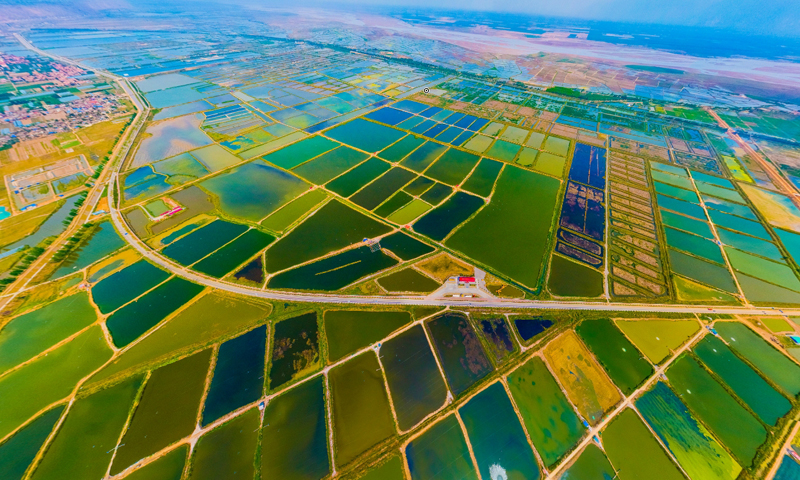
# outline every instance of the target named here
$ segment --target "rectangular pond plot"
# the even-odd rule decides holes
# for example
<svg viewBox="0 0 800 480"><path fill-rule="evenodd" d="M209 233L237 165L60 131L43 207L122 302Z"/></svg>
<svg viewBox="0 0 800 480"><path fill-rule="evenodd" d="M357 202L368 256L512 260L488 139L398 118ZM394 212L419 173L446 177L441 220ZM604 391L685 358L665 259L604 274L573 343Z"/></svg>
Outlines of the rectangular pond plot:
<svg viewBox="0 0 800 480"><path fill-rule="evenodd" d="M603 241L605 229L605 207L603 191L581 185L570 181L567 186L561 212L560 225L599 241Z"/></svg>
<svg viewBox="0 0 800 480"><path fill-rule="evenodd" d="M449 147L435 142L426 142L406 157L400 164L405 167L420 173L423 171L446 151L450 148Z"/></svg>
<svg viewBox="0 0 800 480"><path fill-rule="evenodd" d="M766 240L771 240L771 237L764 227L759 223L711 209L708 211L711 221L716 225L725 228L757 237Z"/></svg>
<svg viewBox="0 0 800 480"><path fill-rule="evenodd" d="M416 177L416 174L403 168L395 167L362 189L351 197L351 201L368 210L374 209L395 192Z"/></svg>
<svg viewBox="0 0 800 480"><path fill-rule="evenodd" d="M800 291L800 283L793 269L784 263L778 263L725 246L724 248L731 265L734 269L746 274L781 286L796 291Z"/></svg>
<svg viewBox="0 0 800 480"><path fill-rule="evenodd" d="M405 451L408 467L412 480L436 479L441 480L463 480L468 479L477 480L478 476L475 471L464 436L458 421L454 415L449 415L409 443Z"/></svg>
<svg viewBox="0 0 800 480"><path fill-rule="evenodd" d="M262 326L240 336L225 342L220 346L217 359L202 416L202 425L206 425L237 409L257 400L261 395L264 382L264 373L266 350L266 326Z"/></svg>
<svg viewBox="0 0 800 480"><path fill-rule="evenodd" d="M724 244L729 245L746 252L754 253L773 260L783 262L783 255L776 245L770 242L746 235L724 229L718 229L717 233L720 239Z"/></svg>
<svg viewBox="0 0 800 480"><path fill-rule="evenodd" d="M204 257L232 240L246 231L248 227L244 225L236 224L221 220L217 220L195 231L166 247L161 251L164 255L183 265L189 265Z"/></svg>
<svg viewBox="0 0 800 480"><path fill-rule="evenodd" d="M426 142L424 139L411 135L407 135L407 136L379 153L378 156L393 163L399 162L409 154Z"/></svg>
<svg viewBox="0 0 800 480"><path fill-rule="evenodd" d="M380 247L389 251L400 258L405 261L433 252L435 248L424 243L399 231L380 239Z"/></svg>
<svg viewBox="0 0 800 480"><path fill-rule="evenodd" d="M426 175L431 178L438 180L449 185L459 185L478 162L480 158L476 155L455 149L451 149L446 152L432 165L426 171Z"/></svg>
<svg viewBox="0 0 800 480"><path fill-rule="evenodd" d="M714 236L709 225L705 219L701 220L671 212L667 210L660 210L660 214L663 225L689 232L710 240L714 240Z"/></svg>
<svg viewBox="0 0 800 480"><path fill-rule="evenodd" d="M453 140L449 143L452 145L457 146L462 146L466 142L474 135L473 131L466 130L460 134Z"/></svg>
<svg viewBox="0 0 800 480"><path fill-rule="evenodd" d="M3 373L33 357L79 331L94 323L98 317L92 305L86 292L79 292L75 294L63 297L43 307L18 316L5 324L0 332L0 373Z"/></svg>
<svg viewBox="0 0 800 480"><path fill-rule="evenodd" d="M118 235L109 219L89 229L86 236L70 254L65 259L59 268L47 278L53 279L62 277L88 266L105 257L111 253L125 245L125 241Z"/></svg>
<svg viewBox="0 0 800 480"><path fill-rule="evenodd" d="M768 378L786 392L793 396L800 394L800 367L743 324L736 322L719 322L714 325L720 335L734 351L746 359Z"/></svg>
<svg viewBox="0 0 800 480"><path fill-rule="evenodd" d="M560 240L558 240L555 247L555 251L589 266L599 269L601 269L604 263L604 259L587 253L574 247L574 245Z"/></svg>
<svg viewBox="0 0 800 480"><path fill-rule="evenodd" d="M533 443L546 467L550 467L571 450L583 435L586 429L558 384L548 370L541 358L535 356L506 377L510 391Z"/></svg>
<svg viewBox="0 0 800 480"><path fill-rule="evenodd" d="M692 357L684 356L679 359L667 370L666 375L670 385L689 408L720 440L735 456L742 466L750 465L760 445L767 439L767 433L762 424L743 407L708 373Z"/></svg>
<svg viewBox="0 0 800 480"><path fill-rule="evenodd" d="M142 377L138 376L84 398L76 399L69 412L30 478L41 480L71 478L102 478L106 472L116 445L142 382ZM3 444L3 448L9 447L10 443Z"/></svg>
<svg viewBox="0 0 800 480"><path fill-rule="evenodd" d="M390 231L390 227L380 223L350 208L338 201L334 200L326 204L293 230L272 245L266 254L266 267L268 272L276 272L287 268L325 255L361 241L365 238L374 238Z"/></svg>
<svg viewBox="0 0 800 480"><path fill-rule="evenodd" d="M746 205L747 201L736 191L721 187L701 181L696 181L695 184L697 189L700 193L713 196L741 204Z"/></svg>
<svg viewBox="0 0 800 480"><path fill-rule="evenodd" d="M152 288L168 278L169 274L144 260L139 261L121 270L102 280L92 288L92 295L93 299L102 313L107 314Z"/></svg>
<svg viewBox="0 0 800 480"><path fill-rule="evenodd" d="M199 272L218 278L222 277L263 249L275 240L275 237L255 229L252 229L219 250L194 265L193 269Z"/></svg>
<svg viewBox="0 0 800 480"><path fill-rule="evenodd" d="M717 198L700 194L703 201L707 208L714 209L726 213L749 219L754 221L758 221L758 219L751 209L744 205L740 205Z"/></svg>
<svg viewBox="0 0 800 480"><path fill-rule="evenodd" d="M617 473L614 469L601 449L594 443L589 443L577 459L561 476L559 480L613 480Z"/></svg>
<svg viewBox="0 0 800 480"><path fill-rule="evenodd" d="M704 426L691 413L675 394L663 382L657 382L654 388L636 400L636 407L666 447L673 455L690 478L709 478L734 480L742 469L739 465Z"/></svg>
<svg viewBox="0 0 800 480"><path fill-rule="evenodd" d="M654 364L659 364L690 339L700 329L700 325L694 319L678 320L658 320L649 319L645 320L617 320L616 325L647 357Z"/></svg>
<svg viewBox="0 0 800 480"><path fill-rule="evenodd" d="M464 133L464 130L457 127L449 127L437 136L436 135L436 140L440 141L444 143L450 143L458 137Z"/></svg>
<svg viewBox="0 0 800 480"><path fill-rule="evenodd" d="M369 153L375 153L394 143L405 135L404 132L356 117L356 119L344 124L337 126L326 132L326 136L345 144Z"/></svg>
<svg viewBox="0 0 800 480"><path fill-rule="evenodd" d="M261 474L263 479L278 478L322 478L328 475L331 469L328 453L328 439L326 424L324 381L322 375L289 390L268 403L264 411L261 446Z"/></svg>
<svg viewBox="0 0 800 480"><path fill-rule="evenodd" d="M303 193L309 190L310 185L294 175L267 164L259 160L255 160L224 173L201 182L199 185L217 197L219 209L229 216L245 219L256 223Z"/></svg>
<svg viewBox="0 0 800 480"><path fill-rule="evenodd" d="M390 107L384 107L364 115L364 117L379 122L394 126L412 116L412 114L407 112Z"/></svg>
<svg viewBox="0 0 800 480"><path fill-rule="evenodd" d="M379 341L394 331L411 322L411 317L408 312L400 311L379 311L329 310L324 313L324 326L328 344L328 352L329 362L334 362L353 352Z"/></svg>
<svg viewBox="0 0 800 480"><path fill-rule="evenodd" d="M510 354L516 351L516 343L512 337L513 336L504 317L500 316L493 318L480 318L476 320L478 331L484 338L489 348L489 352L492 356L497 364L501 364Z"/></svg>
<svg viewBox="0 0 800 480"><path fill-rule="evenodd" d="M705 213L702 207L696 204L658 194L657 197L657 201L660 208L669 210L696 218L705 222L706 218Z"/></svg>
<svg viewBox="0 0 800 480"><path fill-rule="evenodd" d="M416 293L428 293L432 292L441 286L440 282L425 275L412 268L408 268L392 273L377 280L378 284L388 292L393 293L407 292Z"/></svg>
<svg viewBox="0 0 800 480"><path fill-rule="evenodd" d="M452 313L448 313L436 317L426 322L438 354L448 382L454 395L458 395L492 371L492 367L467 317L463 315Z"/></svg>
<svg viewBox="0 0 800 480"><path fill-rule="evenodd" d="M367 159L368 155L364 153L345 146L341 146L322 155L293 169L293 172L303 178L317 185L324 184Z"/></svg>
<svg viewBox="0 0 800 480"><path fill-rule="evenodd" d="M251 480L255 474L255 457L258 441L258 431L260 427L260 413L255 407L201 436L194 448L190 480L215 480L219 479L236 480Z"/></svg>
<svg viewBox="0 0 800 480"><path fill-rule="evenodd" d="M459 413L464 423L471 446L482 478L522 478L534 480L539 478L537 462L512 404L501 383L494 383L469 400L466 404L459 408Z"/></svg>
<svg viewBox="0 0 800 480"><path fill-rule="evenodd" d="M720 289L730 293L737 293L736 285L728 269L679 252L669 248L670 267L674 272L700 282Z"/></svg>
<svg viewBox="0 0 800 480"><path fill-rule="evenodd" d="M402 100L392 105L393 107L412 113L419 113L429 108L429 105L424 104L410 100Z"/></svg>
<svg viewBox="0 0 800 480"><path fill-rule="evenodd" d="M385 342L380 348L379 352L381 362L384 368L399 427L404 432L417 424L425 417L443 405L447 396L447 389L441 375L422 326L418 325Z"/></svg>
<svg viewBox="0 0 800 480"><path fill-rule="evenodd" d="M344 197L348 197L379 176L391 168L390 164L377 158L370 158L370 159L354 168L346 173L336 178L326 185L328 189Z"/></svg>
<svg viewBox="0 0 800 480"><path fill-rule="evenodd" d="M441 183L437 183L420 196L420 199L431 204L435 206L438 205L448 197L453 192L453 188Z"/></svg>
<svg viewBox="0 0 800 480"><path fill-rule="evenodd" d="M117 450L111 469L111 474L115 475L142 459L156 452L193 432L196 426L196 419L202 396L211 357L211 350L209 349L155 370L149 378L135 412Z"/></svg>
<svg viewBox="0 0 800 480"><path fill-rule="evenodd" d="M458 191L441 205L425 215L414 224L414 230L437 241L443 240L453 229L466 220L482 207L485 203L483 199Z"/></svg>
<svg viewBox="0 0 800 480"><path fill-rule="evenodd" d="M778 420L789 412L792 406L789 400L774 389L752 368L733 353L727 345L718 338L713 336L706 336L693 349L696 356L713 372L720 377L725 384L766 424L775 426Z"/></svg>
<svg viewBox="0 0 800 480"><path fill-rule="evenodd" d="M278 150L263 157L263 160L284 169L289 170L315 157L333 149L339 146L339 144L321 136L312 136Z"/></svg>
<svg viewBox="0 0 800 480"><path fill-rule="evenodd" d="M283 232L294 223L328 198L328 194L323 189L315 189L297 198L274 213L260 223L264 227L276 232Z"/></svg>
<svg viewBox="0 0 800 480"><path fill-rule="evenodd" d="M448 128L448 124L438 123L422 133L422 135L429 138L434 138Z"/></svg>
<svg viewBox="0 0 800 480"><path fill-rule="evenodd" d="M606 163L606 154L605 149L581 143L576 143L569 174L570 179L602 190L605 189Z"/></svg>
<svg viewBox="0 0 800 480"><path fill-rule="evenodd" d="M420 123L413 127L409 128L410 132L422 135L427 131L438 124L436 122L427 118Z"/></svg>
<svg viewBox="0 0 800 480"><path fill-rule="evenodd" d="M315 311L298 316L283 320L275 324L271 346L269 373L269 390L273 391L283 385L315 370L321 365L317 316Z"/></svg>
<svg viewBox="0 0 800 480"><path fill-rule="evenodd" d="M395 427L383 378L375 353L368 351L345 363L330 370L328 377L331 391L333 432L335 448L335 463L339 466L347 464L372 447L388 438L396 433Z"/></svg>
<svg viewBox="0 0 800 480"><path fill-rule="evenodd" d="M657 193L672 197L695 204L700 204L699 198L696 192L692 190L688 190L670 185L665 183L657 182L657 181L653 183Z"/></svg>
<svg viewBox="0 0 800 480"><path fill-rule="evenodd" d="M282 272L271 278L268 283L269 288L276 289L289 288L287 289L332 291L340 289L355 282L361 278L391 267L400 262L380 251L373 252L369 246L362 246L306 265Z"/></svg>
<svg viewBox="0 0 800 480"><path fill-rule="evenodd" d="M653 373L653 368L636 348L610 320L606 319L586 320L576 327L576 331L584 342L594 354L614 382L622 391L625 395L629 395L648 377Z"/></svg>
<svg viewBox="0 0 800 480"><path fill-rule="evenodd" d="M705 238L667 227L664 228L666 241L669 246L719 264L724 265L725 263L720 247L715 242Z"/></svg>
<svg viewBox="0 0 800 480"><path fill-rule="evenodd" d="M133 302L118 310L106 319L106 325L116 346L120 348L130 343L202 292L205 287L180 278L174 277Z"/></svg>
<svg viewBox="0 0 800 480"><path fill-rule="evenodd" d="M616 388L606 376L605 372L595 363L592 356L573 331L567 331L548 344L544 351L544 355L556 376L564 387L568 396L588 422L596 425L604 415L608 411L622 399Z"/></svg>
<svg viewBox="0 0 800 480"><path fill-rule="evenodd" d="M392 454L385 456L384 460L380 460L380 465L370 470L358 478L358 480L405 480L404 466L403 462L399 456ZM388 460L384 461L387 457L388 457Z"/></svg>
<svg viewBox="0 0 800 480"><path fill-rule="evenodd" d="M616 470L618 480L624 480L658 479L663 480L683 480L684 476L656 440L634 410L626 408L610 422L601 435L606 454L611 463Z"/></svg>
<svg viewBox="0 0 800 480"><path fill-rule="evenodd" d="M13 480L19 480L23 478L27 469L48 437L64 411L64 405L59 405L40 415L0 445L0 474L4 479Z"/></svg>
<svg viewBox="0 0 800 480"><path fill-rule="evenodd" d="M483 158L471 174L463 184L462 188L468 191L487 198L492 192L496 180L503 166L501 162Z"/></svg>
<svg viewBox="0 0 800 480"><path fill-rule="evenodd" d="M382 204L374 210L375 215L385 218L387 217L400 208L413 200L412 196L403 191L398 191Z"/></svg>

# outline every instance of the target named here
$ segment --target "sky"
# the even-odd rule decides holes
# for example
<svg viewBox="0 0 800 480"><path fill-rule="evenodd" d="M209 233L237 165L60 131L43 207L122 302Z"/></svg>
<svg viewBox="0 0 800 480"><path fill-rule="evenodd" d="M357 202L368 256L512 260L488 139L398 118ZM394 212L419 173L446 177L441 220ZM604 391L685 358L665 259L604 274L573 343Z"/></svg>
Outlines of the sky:
<svg viewBox="0 0 800 480"><path fill-rule="evenodd" d="M715 27L773 36L800 37L800 0L670 0L664 1L642 0L338 0L338 3L372 6L387 5L421 8L466 9L505 12L514 12L545 16L658 24Z"/></svg>

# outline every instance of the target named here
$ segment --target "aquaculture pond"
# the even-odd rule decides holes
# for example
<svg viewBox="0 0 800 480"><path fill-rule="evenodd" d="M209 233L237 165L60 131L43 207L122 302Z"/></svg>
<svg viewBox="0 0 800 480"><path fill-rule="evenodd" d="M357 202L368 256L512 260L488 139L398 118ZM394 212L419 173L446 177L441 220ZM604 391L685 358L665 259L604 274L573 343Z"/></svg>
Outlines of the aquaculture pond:
<svg viewBox="0 0 800 480"><path fill-rule="evenodd" d="M649 319L647 320L617 320L616 324L637 347L655 364L660 363L687 341L701 328L696 320L659 320Z"/></svg>
<svg viewBox="0 0 800 480"><path fill-rule="evenodd" d="M434 345L438 354L450 388L454 395L458 395L491 371L492 367L471 324L466 316L454 313L448 313L436 317L426 322Z"/></svg>
<svg viewBox="0 0 800 480"><path fill-rule="evenodd" d="M64 410L64 406L57 406L41 415L0 445L0 478L12 480L23 479L26 470L33 460L41 447L47 439L56 423Z"/></svg>
<svg viewBox="0 0 800 480"><path fill-rule="evenodd" d="M284 169L289 170L315 157L333 149L339 146L339 144L321 136L312 136L278 150L263 157L265 161Z"/></svg>
<svg viewBox="0 0 800 480"><path fill-rule="evenodd" d="M316 213L270 247L266 255L266 266L268 272L276 272L297 264L319 257L347 246L361 241L365 238L373 238L388 232L390 227L382 224L352 209L337 201L331 201L319 209Z"/></svg>
<svg viewBox="0 0 800 480"><path fill-rule="evenodd" d="M641 354L609 319L602 319L598 320L586 320L576 327L577 333L592 352L617 386L627 395L631 394L643 381L653 373L653 367L643 358Z"/></svg>
<svg viewBox="0 0 800 480"><path fill-rule="evenodd" d="M324 184L365 160L369 157L364 153L345 146L341 146L293 169L294 173L311 182L318 185Z"/></svg>
<svg viewBox="0 0 800 480"><path fill-rule="evenodd" d="M432 165L426 170L425 174L429 177L449 185L457 185L461 183L472 170L481 158L476 155L453 149L451 149L446 152Z"/></svg>
<svg viewBox="0 0 800 480"><path fill-rule="evenodd" d="M233 277L238 280L255 283L260 286L264 283L265 276L262 256L258 256L233 274Z"/></svg>
<svg viewBox="0 0 800 480"><path fill-rule="evenodd" d="M434 248L410 236L398 231L381 239L380 242L381 248L388 250L403 260L409 260L434 251Z"/></svg>
<svg viewBox="0 0 800 480"><path fill-rule="evenodd" d="M438 480L455 480L474 479L478 478L473 465L464 436L455 415L451 415L437 423L409 443L406 447L406 457L412 480L419 480L436 478Z"/></svg>
<svg viewBox="0 0 800 480"><path fill-rule="evenodd" d="M230 167L241 161L239 158L233 155L218 145L209 145L209 146L193 151L190 154L206 167L209 171L214 172Z"/></svg>
<svg viewBox="0 0 800 480"><path fill-rule="evenodd" d="M766 439L767 433L763 426L743 407L708 373L692 357L684 356L676 361L666 372L670 384L681 399L690 409L723 443L734 455L742 465L749 465L759 447Z"/></svg>
<svg viewBox="0 0 800 480"><path fill-rule="evenodd" d="M116 346L122 347L130 343L199 294L205 287L188 281L178 277L173 277L172 279L160 285L135 301L118 310L106 319L106 325Z"/></svg>
<svg viewBox="0 0 800 480"><path fill-rule="evenodd" d="M694 352L709 369L721 378L724 383L766 424L774 426L780 418L787 414L791 408L791 402L778 392L763 379L759 374L743 361L736 356L725 343L716 337L708 335L693 348Z"/></svg>
<svg viewBox="0 0 800 480"><path fill-rule="evenodd" d="M271 278L268 284L270 288L277 289L320 290L327 291L338 290L354 282L363 277L396 265L398 261L379 250L374 252L367 246L362 246L291 270L285 271Z"/></svg>
<svg viewBox="0 0 800 480"><path fill-rule="evenodd" d="M537 463L523 429L505 390L501 383L494 383L469 400L466 404L459 408L459 413L464 423L476 460L478 468L483 478L503 478L511 480L539 479Z"/></svg>
<svg viewBox="0 0 800 480"><path fill-rule="evenodd" d="M602 434L602 438L606 453L620 480L639 480L643 479L676 480L683 480L684 478L677 466L673 463L647 428L632 409L626 408L610 422Z"/></svg>
<svg viewBox="0 0 800 480"><path fill-rule="evenodd" d="M379 351L380 360L383 365L397 417L398 425L401 431L407 431L429 414L443 405L447 395L447 389L441 375L422 326L417 325L382 344Z"/></svg>
<svg viewBox="0 0 800 480"><path fill-rule="evenodd" d="M225 342L220 345L218 354L203 411L201 424L206 425L237 409L257 400L261 395L264 383L264 372L266 348L266 326L261 326L245 334Z"/></svg>
<svg viewBox="0 0 800 480"><path fill-rule="evenodd" d="M19 316L7 323L0 330L0 374L17 365L32 358L36 355L95 322L97 317L86 292L80 292L75 294L59 299L43 307L29 312Z"/></svg>
<svg viewBox="0 0 800 480"><path fill-rule="evenodd" d="M429 204L419 199L415 199L407 205L401 208L389 216L387 219L392 222L403 225L408 224L432 208Z"/></svg>
<svg viewBox="0 0 800 480"><path fill-rule="evenodd" d="M426 141L424 139L411 135L407 135L407 136L379 153L378 156L393 163L399 162Z"/></svg>
<svg viewBox="0 0 800 480"><path fill-rule="evenodd" d="M257 222L298 196L309 188L308 184L290 173L266 164L258 159L227 172L203 181L199 185L219 198L219 207L221 211L231 216Z"/></svg>
<svg viewBox="0 0 800 480"><path fill-rule="evenodd" d="M110 221L103 221L90 229L86 236L78 248L72 251L66 258L61 265L49 278L59 278L84 268L101 259L125 245L125 241L120 238Z"/></svg>
<svg viewBox="0 0 800 480"><path fill-rule="evenodd" d="M158 459L124 477L129 480L180 480L183 472L188 455L189 446L184 444L166 454Z"/></svg>
<svg viewBox="0 0 800 480"><path fill-rule="evenodd" d="M613 480L616 476L616 472L601 449L594 443L589 443L577 459L564 473L560 478L562 480Z"/></svg>
<svg viewBox="0 0 800 480"><path fill-rule="evenodd" d="M184 265L189 265L206 256L245 232L248 228L247 226L228 222L221 220L217 220L191 233L169 245L162 250L163 254Z"/></svg>
<svg viewBox="0 0 800 480"><path fill-rule="evenodd" d="M139 261L103 279L92 288L92 296L94 301L103 314L107 314L116 309L154 287L168 278L168 273L154 266L145 260Z"/></svg>
<svg viewBox="0 0 800 480"><path fill-rule="evenodd" d="M392 455L389 460L377 467L369 471L358 479L360 480L405 480L404 465L400 457L396 455Z"/></svg>
<svg viewBox="0 0 800 480"><path fill-rule="evenodd" d="M413 197L405 192L403 191L398 191L393 195L378 208L373 212L377 215L384 218L411 201Z"/></svg>
<svg viewBox="0 0 800 480"><path fill-rule="evenodd" d="M422 194L434 185L436 182L426 177L422 176L419 176L415 179L404 187L404 191L413 196L418 196Z"/></svg>
<svg viewBox="0 0 800 480"><path fill-rule="evenodd" d="M389 292L429 293L439 288L440 283L423 274L412 268L408 268L391 274L378 280L379 285Z"/></svg>
<svg viewBox="0 0 800 480"><path fill-rule="evenodd" d="M572 297L598 297L604 293L603 274L593 269L567 259L559 255L552 255L551 259L550 270L548 281L548 288L554 295Z"/></svg>
<svg viewBox="0 0 800 480"><path fill-rule="evenodd" d="M668 249L671 267L674 272L730 293L736 293L737 289L733 279L730 274L727 268L716 265L682 253L675 250Z"/></svg>
<svg viewBox="0 0 800 480"><path fill-rule="evenodd" d="M422 200L427 202L434 206L438 205L448 197L453 192L452 188L446 185L437 182L437 183L420 196Z"/></svg>
<svg viewBox="0 0 800 480"><path fill-rule="evenodd" d="M447 245L531 288L538 288L542 262L549 236L556 199L560 184L558 180L506 165L498 180L491 202L446 241ZM450 203L462 192L458 192L437 211ZM419 221L414 228L418 231Z"/></svg>
<svg viewBox="0 0 800 480"><path fill-rule="evenodd" d="M349 463L362 453L396 433L389 402L379 364L374 352L368 351L345 363L330 370L328 375L331 392L334 442L336 446L335 463L340 466Z"/></svg>
<svg viewBox="0 0 800 480"><path fill-rule="evenodd" d="M335 362L345 356L380 340L411 321L411 317L408 312L400 311L366 311L344 310L329 310L324 313L324 321L325 331L328 342L328 352L329 362Z"/></svg>
<svg viewBox="0 0 800 480"><path fill-rule="evenodd" d="M414 224L414 230L437 241L442 241L453 229L466 220L479 209L484 205L484 200L480 198L458 191L443 204L428 213Z"/></svg>
<svg viewBox="0 0 800 480"><path fill-rule="evenodd" d="M211 350L209 349L153 371L146 385L134 414L117 450L111 469L111 474L115 475L141 459L154 453L194 431L199 408L211 357Z"/></svg>
<svg viewBox="0 0 800 480"><path fill-rule="evenodd" d="M255 255L266 247L275 240L275 237L255 229L251 229L214 253L195 264L193 269L197 271L213 277L220 278Z"/></svg>
<svg viewBox="0 0 800 480"><path fill-rule="evenodd" d="M549 328L554 324L552 320L541 317L525 318L515 317L512 318L518 333L523 341L528 342Z"/></svg>
<svg viewBox="0 0 800 480"><path fill-rule="evenodd" d="M574 446L583 435L586 430L574 409L540 357L534 357L507 376L508 386L532 441L546 467L552 466Z"/></svg>
<svg viewBox="0 0 800 480"><path fill-rule="evenodd" d="M74 389L77 382L105 363L111 356L112 352L103 337L103 332L99 326L93 326L81 333L72 340L0 378L0 396L3 400L0 404L0 438L4 437L46 407L68 396Z"/></svg>
<svg viewBox="0 0 800 480"><path fill-rule="evenodd" d="M493 189L496 180L503 166L503 163L484 158L473 171L467 180L461 187L466 190L481 196L486 197L490 195Z"/></svg>
<svg viewBox="0 0 800 480"><path fill-rule="evenodd" d="M261 446L261 478L322 478L329 474L330 470L324 394L324 378L320 375L288 391L269 402L264 410Z"/></svg>
<svg viewBox="0 0 800 480"><path fill-rule="evenodd" d="M576 405L581 414L589 423L594 424L598 423L605 413L620 401L621 397L616 388L606 376L605 372L594 362L592 356L574 332L570 330L562 334L545 347L544 356L572 402Z"/></svg>
<svg viewBox="0 0 800 480"><path fill-rule="evenodd" d="M43 480L70 478L83 479L102 478L105 474L134 401L142 382L142 377L138 376L87 397L77 399L74 403L31 478Z"/></svg>
<svg viewBox="0 0 800 480"><path fill-rule="evenodd" d="M485 340L489 348L489 352L498 364L503 362L507 356L516 350L516 344L512 338L512 334L508 326L504 317L500 316L495 318L480 318L477 322L478 330Z"/></svg>
<svg viewBox="0 0 800 480"><path fill-rule="evenodd" d="M379 205L396 191L409 182L416 176L413 172L396 166L352 196L351 200L358 205L368 210L372 210Z"/></svg>
<svg viewBox="0 0 800 480"><path fill-rule="evenodd" d="M275 324L270 357L269 382L269 389L273 390L316 369L320 365L319 338L317 315L314 311L298 316L283 320Z"/></svg>
<svg viewBox="0 0 800 480"><path fill-rule="evenodd" d="M691 479L707 479L734 480L742 469L726 450L717 442L713 436L689 411L676 395L663 382L657 382L654 388L642 395L635 403L638 410Z"/></svg>
<svg viewBox="0 0 800 480"><path fill-rule="evenodd" d="M433 142L427 142L418 148L406 157L400 164L403 166L419 173L424 171L450 147Z"/></svg>
<svg viewBox="0 0 800 480"><path fill-rule="evenodd" d="M295 199L262 221L261 226L277 232L282 232L329 197L324 190L318 189L314 189Z"/></svg>
<svg viewBox="0 0 800 480"><path fill-rule="evenodd" d="M793 396L800 394L800 367L770 345L746 326L737 322L719 322L715 324L715 328L732 349L744 357L766 376L786 392Z"/></svg>
<svg viewBox="0 0 800 480"><path fill-rule="evenodd" d="M381 150L405 136L404 132L377 124L360 118L338 126L326 132L327 136L333 139L361 150L371 153L375 153Z"/></svg>
<svg viewBox="0 0 800 480"><path fill-rule="evenodd" d="M344 197L348 197L379 176L391 168L390 164L377 158L373 157L333 180L326 185L328 189Z"/></svg>
<svg viewBox="0 0 800 480"><path fill-rule="evenodd" d="M234 480L252 479L255 473L254 461L258 440L258 431L260 427L260 415L258 409L252 408L244 414L240 415L200 437L194 449L190 480L215 480L219 479Z"/></svg>

